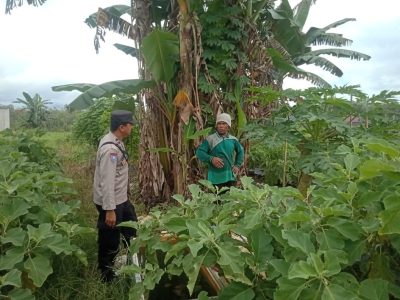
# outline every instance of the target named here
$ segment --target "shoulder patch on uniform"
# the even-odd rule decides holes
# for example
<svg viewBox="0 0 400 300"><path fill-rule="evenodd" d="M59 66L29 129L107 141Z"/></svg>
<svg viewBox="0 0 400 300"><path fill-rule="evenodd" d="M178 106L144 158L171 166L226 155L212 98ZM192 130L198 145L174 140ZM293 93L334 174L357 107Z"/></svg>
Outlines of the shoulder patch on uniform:
<svg viewBox="0 0 400 300"><path fill-rule="evenodd" d="M110 156L110 158L113 163L116 163L117 161L118 156L117 153L112 153L111 151Z"/></svg>

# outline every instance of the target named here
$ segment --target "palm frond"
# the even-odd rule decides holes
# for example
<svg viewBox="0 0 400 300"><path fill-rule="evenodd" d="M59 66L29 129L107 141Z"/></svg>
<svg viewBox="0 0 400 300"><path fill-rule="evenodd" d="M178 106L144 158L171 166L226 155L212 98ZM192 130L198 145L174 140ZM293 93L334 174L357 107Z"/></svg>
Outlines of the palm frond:
<svg viewBox="0 0 400 300"><path fill-rule="evenodd" d="M99 98L109 96L120 93L136 94L142 90L146 88L150 88L154 86L154 82L140 79L129 79L127 80L122 80L112 81L93 86L92 88L86 90L69 104L68 108L72 110L81 110L86 108L93 104L95 98ZM72 85L66 85L64 90L69 90L74 87L73 83ZM58 91L62 91L61 87ZM78 88L80 85L78 83Z"/></svg>
<svg viewBox="0 0 400 300"><path fill-rule="evenodd" d="M281 54L283 58L287 60L291 60L291 56L284 46L281 45L275 38L271 37L268 41L268 45L272 48L276 50Z"/></svg>
<svg viewBox="0 0 400 300"><path fill-rule="evenodd" d="M288 0L282 0L280 4L275 10L278 13L282 15L286 18L290 20L293 20L293 11Z"/></svg>
<svg viewBox="0 0 400 300"><path fill-rule="evenodd" d="M289 73L287 76L294 79L304 79L319 87L328 88L329 88L332 86L322 78L314 73L305 71L299 68L298 69L299 71L297 72Z"/></svg>
<svg viewBox="0 0 400 300"><path fill-rule="evenodd" d="M100 48L100 40L105 41L104 37L106 30L110 30L132 39L135 39L135 33L134 28L132 24L126 21L119 16L118 15L114 15L111 11L107 11L101 8L100 7L97 14L96 25L97 25L96 29L96 33L94 41L95 47L97 54Z"/></svg>
<svg viewBox="0 0 400 300"><path fill-rule="evenodd" d="M295 23L299 26L300 30L302 30L308 17L309 11L312 4L315 4L316 0L303 0L300 2L293 8L294 18Z"/></svg>
<svg viewBox="0 0 400 300"><path fill-rule="evenodd" d="M74 83L76 84L72 84L60 85L51 87L52 91L58 92L61 91L73 91L75 90L81 92L85 92L90 89L96 86L96 84L86 83Z"/></svg>
<svg viewBox="0 0 400 300"><path fill-rule="evenodd" d="M329 49L321 49L312 51L309 53L316 56L325 55L330 55L332 56L348 58L352 60L369 60L371 57L369 55L359 52L351 50L343 49L335 49L331 48Z"/></svg>
<svg viewBox="0 0 400 300"><path fill-rule="evenodd" d="M337 66L327 59L323 57L314 55L313 55L308 54L297 57L293 60L296 66L299 66L305 64L310 64L315 65L322 68L323 70L327 71L336 76L341 77L343 74L342 70L339 68Z"/></svg>
<svg viewBox="0 0 400 300"><path fill-rule="evenodd" d="M19 7L23 5L24 1L22 0L6 0L6 6L5 13L11 14L11 10L18 6ZM27 0L28 5L39 6L45 3L47 1L45 0Z"/></svg>
<svg viewBox="0 0 400 300"><path fill-rule="evenodd" d="M327 31L333 28L335 28L346 23L350 21L356 21L356 19L354 18L347 18L340 20L330 24L322 28L322 30L326 32Z"/></svg>
<svg viewBox="0 0 400 300"><path fill-rule="evenodd" d="M30 104L28 101L18 98L16 98L18 99L12 102L15 103L21 103L28 107Z"/></svg>
<svg viewBox="0 0 400 300"><path fill-rule="evenodd" d="M132 47L125 45L117 43L115 43L114 46L118 49L125 53L126 54L136 58L138 58L139 52L137 48Z"/></svg>
<svg viewBox="0 0 400 300"><path fill-rule="evenodd" d="M307 45L326 45L338 47L348 46L352 44L353 41L349 39L345 38L344 38L342 34L334 33L328 33L319 28L313 27L312 27L307 31L306 36L306 41Z"/></svg>
<svg viewBox="0 0 400 300"><path fill-rule="evenodd" d="M125 14L127 14L131 15L132 13L131 7L126 5L114 5L103 9L105 11L116 16L120 17ZM83 21L91 28L96 28L97 26L97 18L98 12L95 12L85 19L87 20Z"/></svg>

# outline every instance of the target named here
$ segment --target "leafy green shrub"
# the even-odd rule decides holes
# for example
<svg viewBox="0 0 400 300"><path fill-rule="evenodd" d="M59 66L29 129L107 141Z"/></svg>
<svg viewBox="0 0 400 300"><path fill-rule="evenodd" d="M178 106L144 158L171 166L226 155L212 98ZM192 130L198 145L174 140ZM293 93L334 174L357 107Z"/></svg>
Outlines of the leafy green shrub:
<svg viewBox="0 0 400 300"><path fill-rule="evenodd" d="M271 178L279 178L283 169L287 174L288 180L296 184L295 178L299 179L297 184L304 191L310 183L312 172L327 172L333 169L333 163L340 159L335 150L342 145L351 146L354 138L359 139L369 137L382 137L388 140L399 141L400 119L400 105L395 97L400 92L383 92L377 96L369 97L353 86L328 89L312 88L302 91L287 90L272 93L269 88L256 88L252 89L255 99L269 103L271 96L283 99L293 99L292 103L284 102L272 112L270 119L256 120L247 126L245 136L253 143L249 159L252 166L263 166L266 174L274 174ZM288 142L288 148L287 167L282 159L284 150L281 155L279 149Z"/></svg>
<svg viewBox="0 0 400 300"><path fill-rule="evenodd" d="M366 299L389 299L389 295L400 298L400 266L396 263L400 258L400 187L398 180L400 173L400 152L396 145L380 140L358 140L353 148L342 146L335 151L339 158L327 173L314 173L315 180L305 197L296 189L289 187L281 188L265 185L255 186L248 177L242 178L243 190L231 187L230 192L222 195L203 192L198 185L190 185L191 199L178 195L174 196L177 205L164 210L159 208L152 210L149 216L133 226L138 227L138 237L130 249L134 252L141 253L145 260L140 266L126 266L122 273L142 273L144 280L132 286L132 294L139 295L155 287L164 274L179 276L183 274L188 278L187 288L190 294L200 294L202 299L208 299L203 288L198 286L199 269L202 265L218 269L220 275L228 279L228 284L219 295L219 300L230 300L240 295L240 299ZM210 189L214 189L209 183L203 182ZM138 295L131 298L139 299Z"/></svg>
<svg viewBox="0 0 400 300"><path fill-rule="evenodd" d="M258 141L253 141L250 147L249 162L249 169L254 171L261 170L264 182L270 185L296 185L299 174L299 168L297 164L299 156L298 150L289 144L283 143L274 143L271 138L270 140Z"/></svg>
<svg viewBox="0 0 400 300"><path fill-rule="evenodd" d="M92 105L86 110L79 115L73 130L74 136L79 140L95 147L97 147L101 139L110 129L110 118L112 110L117 109L123 109L118 107L122 104L121 103L126 105L129 103L133 105L130 98L124 100L117 97L110 98L102 98L95 100L94 104ZM130 160L137 161L138 156L139 134L139 130L138 126L134 126L130 137L125 140L125 144L130 158Z"/></svg>
<svg viewBox="0 0 400 300"><path fill-rule="evenodd" d="M80 202L75 200L66 201L66 197L73 198L75 193L71 186L72 181L64 177L60 171L54 154L51 150L44 147L34 136L21 133L14 133L10 131L0 135L0 270L0 291L2 296L14 299L34 299L33 293L36 287L41 287L49 275L53 272L52 263L54 257L61 255L73 255L86 265L86 254L74 243L75 239L86 233L91 233L92 229L82 227L74 222L76 212L79 210Z"/></svg>
<svg viewBox="0 0 400 300"><path fill-rule="evenodd" d="M94 105L92 105L86 110L80 113L76 122L73 129L74 136L80 140L90 144L91 145L96 147L104 134L106 134L109 129L110 116L115 99L110 98L102 98L95 100Z"/></svg>

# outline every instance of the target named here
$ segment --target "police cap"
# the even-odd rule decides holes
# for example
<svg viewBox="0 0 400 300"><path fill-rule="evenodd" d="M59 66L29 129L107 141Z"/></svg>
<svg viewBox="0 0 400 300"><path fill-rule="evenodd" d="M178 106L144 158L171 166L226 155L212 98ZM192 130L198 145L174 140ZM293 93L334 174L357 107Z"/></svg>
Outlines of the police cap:
<svg viewBox="0 0 400 300"><path fill-rule="evenodd" d="M118 128L119 126L127 123L134 124L134 120L133 117L132 112L125 110L116 110L111 112L111 128Z"/></svg>

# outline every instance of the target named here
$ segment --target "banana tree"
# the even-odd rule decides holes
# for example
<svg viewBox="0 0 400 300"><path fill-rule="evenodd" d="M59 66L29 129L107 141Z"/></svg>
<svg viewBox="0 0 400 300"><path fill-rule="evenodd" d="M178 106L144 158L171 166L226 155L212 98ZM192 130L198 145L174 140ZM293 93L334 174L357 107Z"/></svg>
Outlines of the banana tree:
<svg viewBox="0 0 400 300"><path fill-rule="evenodd" d="M141 79L155 83L153 87L144 91L142 95L141 143L140 156L140 182L142 197L149 203L168 198L171 192L184 193L186 185L187 163L190 159L191 154L187 147L184 147L185 141L183 137L190 120L194 118L197 129L202 129L203 125L195 80L197 67L191 62L196 61L192 56L193 46L192 37L196 29L190 9L185 1L180 1L175 5L170 5L170 1L135 1L129 11L126 6L116 6L104 9L99 9L98 13L89 17L85 22L92 27L96 26L96 34L95 43L97 50L106 29L113 30L134 39L135 47L116 45L117 48L138 58L139 72ZM127 12L136 17L131 19L131 24L120 17ZM178 24L179 31L168 31L168 27L173 27ZM170 149L167 151L150 151L153 149ZM175 15L178 8L180 15Z"/></svg>
<svg viewBox="0 0 400 300"><path fill-rule="evenodd" d="M243 87L249 84L250 80L246 79L248 70L258 68L267 54L259 55L249 63L247 57L257 51L261 53L265 47L257 43L260 39L254 30L244 29L241 20L245 16L254 23L265 5L271 6L272 1L253 1L255 7L242 7L243 1L234 1L232 7L227 7L226 1L217 1L207 2L207 10L201 1L196 2L183 0L177 2L149 1L134 1L131 12L126 6L118 6L101 9L86 20L87 25L96 28L95 46L97 50L103 37L106 29L115 31L135 40L135 47L115 45L121 50L138 58L140 78L155 82L155 87L144 92L143 110L141 128L142 141L141 145L140 178L142 197L151 203L158 199L168 197L172 190L176 193L183 193L185 189L189 164L193 162L193 146L201 135L197 135L196 139L188 144L187 133L192 131L187 128L193 120L196 130L200 132L204 125L201 113L207 107L211 107L211 111L214 115L221 109L237 112L238 125L236 130L241 131L245 123L246 117L244 112ZM261 84L268 84L269 80L261 76L252 80ZM120 18L127 12L133 17L130 23ZM233 29L215 32L217 25L222 25ZM272 66L270 59L264 66L264 71ZM221 42L217 45L212 43L214 38ZM251 31L251 37L242 39ZM218 19L222 19L221 24L215 24ZM164 149L157 151L148 151L151 149ZM221 8L228 8L223 14ZM256 59L260 63L252 64ZM212 37L207 37L213 32Z"/></svg>
<svg viewBox="0 0 400 300"><path fill-rule="evenodd" d="M39 94L35 94L32 98L27 92L23 92L24 99L17 98L14 102L15 103L23 104L28 112L28 117L27 124L29 127L36 128L40 127L46 121L48 112L47 105L53 103L48 100L43 99Z"/></svg>

